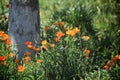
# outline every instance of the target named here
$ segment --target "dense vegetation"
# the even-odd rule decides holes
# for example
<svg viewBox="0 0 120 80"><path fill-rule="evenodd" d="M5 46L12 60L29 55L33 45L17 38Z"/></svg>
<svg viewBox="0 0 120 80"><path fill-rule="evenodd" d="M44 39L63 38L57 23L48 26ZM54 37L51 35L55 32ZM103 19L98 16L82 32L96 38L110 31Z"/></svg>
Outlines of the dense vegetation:
<svg viewBox="0 0 120 80"><path fill-rule="evenodd" d="M9 29L8 28L8 17L9 5L7 0L1 0L0 3L0 79L5 80L119 80L120 78L120 38L120 2L117 0L77 0L40 0L40 5L41 31L40 36L41 34L41 44L43 44L38 47L33 46L31 41L26 42L25 45L29 48L37 52L34 58L30 58L30 52L25 52L25 56L22 60L18 60L15 55L17 55L11 49L11 39L10 41L9 36L7 33Z"/></svg>

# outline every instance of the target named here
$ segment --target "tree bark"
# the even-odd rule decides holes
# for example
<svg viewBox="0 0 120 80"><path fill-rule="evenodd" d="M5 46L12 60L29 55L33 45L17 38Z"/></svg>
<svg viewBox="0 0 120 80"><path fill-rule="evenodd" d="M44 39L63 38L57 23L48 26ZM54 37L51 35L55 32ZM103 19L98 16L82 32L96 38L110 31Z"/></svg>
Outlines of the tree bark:
<svg viewBox="0 0 120 80"><path fill-rule="evenodd" d="M30 51L32 53L32 57L34 55L34 51L31 50L26 47L25 44L26 41L30 41L32 42L34 46L39 43L40 39L40 25L39 10L39 1L37 0L10 0L10 5L9 16L9 20L8 24L9 28L9 34L12 41L12 50L18 53L18 58L21 59L24 55L26 51Z"/></svg>

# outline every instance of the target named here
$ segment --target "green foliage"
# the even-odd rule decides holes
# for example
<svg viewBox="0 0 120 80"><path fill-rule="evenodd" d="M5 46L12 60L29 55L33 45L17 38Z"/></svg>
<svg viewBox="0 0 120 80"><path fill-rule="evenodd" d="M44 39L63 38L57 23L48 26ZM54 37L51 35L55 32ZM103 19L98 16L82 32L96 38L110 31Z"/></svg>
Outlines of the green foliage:
<svg viewBox="0 0 120 80"><path fill-rule="evenodd" d="M90 35L92 39L91 42L92 43L90 47L89 47L93 52L94 57L93 59L94 63L93 62L92 66L94 65L95 67L95 69L99 67L99 68L103 68L104 65L107 60L111 60L111 57L115 56L115 55L120 53L120 49L119 44L120 46L119 39L120 41L119 34L120 36L119 19L118 21L119 13L119 2L114 0L102 1L104 0L88 0L84 1L82 0L78 2L76 1L76 2L72 0L70 2L64 3L67 1L59 1L61 0L57 1L56 2L54 5L52 5L51 13L49 13L53 16L50 16L50 22L60 21L64 21L68 24L65 26L69 26L71 28L70 26L76 27L76 26L80 28L81 32L80 35L86 35L84 34ZM49 33L46 33L49 35L46 37L50 37L51 36L53 32ZM117 78L114 77L113 79L115 79L120 78L117 75ZM85 45L84 44L83 42L79 44L81 44L81 45ZM109 74L114 74L112 72ZM50 23L49 25L51 25ZM115 70L111 70L113 71ZM113 75L109 75L111 76ZM103 77L102 79L104 79Z"/></svg>
<svg viewBox="0 0 120 80"><path fill-rule="evenodd" d="M60 9L58 9L61 4L65 2L64 1L58 4L58 6L55 6L55 10L52 13L51 21L63 21L68 22L68 24L79 27L83 31L86 33L91 35L95 40L97 46L101 47L100 50L100 51L104 51L104 48L108 48L110 49L116 46L115 50L118 51L118 52L115 53L119 53L119 50L120 47L118 46L119 40L118 42L119 38L118 36L120 35L119 28L119 21L116 19L119 17L118 10L119 12L118 8L117 10L119 3L116 2L118 1L110 0L106 2L101 0L94 1L94 0L89 1L89 0L84 1L82 0L76 3L75 3L71 1L73 3L72 5L68 4L68 7L66 4L65 7L62 5L64 8ZM117 11L117 15L115 12L112 11ZM117 8L116 6L117 4ZM54 9L54 6L53 7ZM116 49L117 47L117 50Z"/></svg>
<svg viewBox="0 0 120 80"><path fill-rule="evenodd" d="M30 56L26 55L25 56L23 59L19 60L17 58L17 53L15 53L10 49L11 47L12 46L8 43L11 43L11 40L10 42L6 41L10 38L5 38L7 39L3 40L3 36L0 35L0 79L3 80L37 80L41 79L42 73L43 75L43 70L41 69L39 69L41 64L38 64L40 63L36 61L40 60L40 58L36 56L32 59L30 60L29 61L29 57ZM5 34L4 32L3 34ZM26 62L27 61L29 62ZM20 67L21 66L23 67Z"/></svg>
<svg viewBox="0 0 120 80"><path fill-rule="evenodd" d="M86 59L84 50L82 49L86 47L87 49L87 46L84 46L84 47L81 45L83 41L82 40L82 36L80 36L77 34L76 33L75 37L72 37L68 35L66 35L62 38L61 38L60 42L55 42L55 46L56 46L55 48L51 48L46 51L42 54L40 55L44 58L42 60L44 61L43 66L45 70L48 80L71 80L76 79L74 80L84 79L87 72L92 71L94 67L92 67L93 59L92 55L91 58L92 59ZM55 37L53 33L51 36L51 32L52 32L54 28L54 33L57 33L59 31L63 31L64 33L67 32L63 29L67 26L63 26L62 28L58 25L51 25L53 26L49 26L50 30L46 31L46 35L44 36L50 36L48 37L47 38L49 42L53 42L54 40L55 39L50 39ZM86 45L91 43L85 41ZM87 66L88 65L90 66Z"/></svg>
<svg viewBox="0 0 120 80"><path fill-rule="evenodd" d="M8 5L7 2L8 4L7 0L3 0L1 1L0 2L0 30L7 31L8 27L8 7L7 9Z"/></svg>
<svg viewBox="0 0 120 80"><path fill-rule="evenodd" d="M6 40L2 40L2 35L0 35L0 57L2 56L6 56L6 58L3 62L0 58L0 79L5 80L60 80L119 80L120 78L120 57L115 56L120 54L120 30L119 25L120 27L119 19L120 15L119 9L120 5L119 1L115 0L107 0L109 1L101 0L56 0L58 1L52 0L40 0L40 6L41 16L40 14L41 22L41 35L42 41L46 39L47 43L43 44L40 41L41 45L39 46L40 50L41 51L37 51L35 57L30 59L29 63L27 65L26 62L26 54L23 58L23 59L16 63L15 61L17 58L15 53L14 57L10 58L10 52L14 52L10 49L6 50L6 47L9 44L6 44ZM7 25L8 25L6 16L8 16L8 10L6 7L7 1L3 0L0 3L0 30L8 32L7 31ZM18 66L22 65L25 69L21 72L18 70ZM64 34L60 37L61 33L59 35L56 33L61 32ZM41 60L41 62L37 64L37 60ZM52 47L51 48L51 43L56 45ZM110 65L105 63L110 62ZM76 30L78 32L73 32ZM115 58L115 60L112 59Z"/></svg>

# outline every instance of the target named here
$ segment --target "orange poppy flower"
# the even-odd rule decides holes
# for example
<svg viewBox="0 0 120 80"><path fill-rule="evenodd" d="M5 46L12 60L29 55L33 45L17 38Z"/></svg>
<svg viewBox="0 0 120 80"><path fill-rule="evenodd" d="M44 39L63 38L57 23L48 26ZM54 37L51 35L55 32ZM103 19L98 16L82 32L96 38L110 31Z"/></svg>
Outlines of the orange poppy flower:
<svg viewBox="0 0 120 80"><path fill-rule="evenodd" d="M26 56L25 58L25 62L27 65L30 61L32 59L28 56Z"/></svg>
<svg viewBox="0 0 120 80"><path fill-rule="evenodd" d="M33 50L35 49L35 46L32 46L32 48L29 48Z"/></svg>
<svg viewBox="0 0 120 80"><path fill-rule="evenodd" d="M45 50L47 50L47 46L46 45L42 45L42 49Z"/></svg>
<svg viewBox="0 0 120 80"><path fill-rule="evenodd" d="M70 35L72 32L72 30L68 30L67 29L66 34Z"/></svg>
<svg viewBox="0 0 120 80"><path fill-rule="evenodd" d="M87 59L89 58L90 50L86 49L88 50L85 50L85 55Z"/></svg>
<svg viewBox="0 0 120 80"><path fill-rule="evenodd" d="M73 30L67 30L66 33L67 34L73 37L74 35L80 31L76 26Z"/></svg>
<svg viewBox="0 0 120 80"><path fill-rule="evenodd" d="M73 31L75 34L79 32L80 31L76 26L73 30Z"/></svg>
<svg viewBox="0 0 120 80"><path fill-rule="evenodd" d="M19 65L18 68L18 72L23 72L24 71L24 67L21 65Z"/></svg>
<svg viewBox="0 0 120 80"><path fill-rule="evenodd" d="M51 29L47 26L45 26L45 31L47 31Z"/></svg>
<svg viewBox="0 0 120 80"><path fill-rule="evenodd" d="M10 45L12 42L10 39L7 39L6 42L6 44Z"/></svg>
<svg viewBox="0 0 120 80"><path fill-rule="evenodd" d="M11 58L13 58L15 54L11 52L9 54L10 59Z"/></svg>
<svg viewBox="0 0 120 80"><path fill-rule="evenodd" d="M33 50L37 52L40 52L40 48L34 48Z"/></svg>
<svg viewBox="0 0 120 80"><path fill-rule="evenodd" d="M25 59L26 61L30 61L32 59L28 56L26 56Z"/></svg>
<svg viewBox="0 0 120 80"><path fill-rule="evenodd" d="M34 46L30 45L28 45L26 46L30 49L33 49Z"/></svg>
<svg viewBox="0 0 120 80"><path fill-rule="evenodd" d="M106 65L104 67L105 70L109 70L110 66Z"/></svg>
<svg viewBox="0 0 120 80"><path fill-rule="evenodd" d="M65 34L63 32L59 31L56 33L56 35L59 39L60 38L64 36Z"/></svg>
<svg viewBox="0 0 120 80"><path fill-rule="evenodd" d="M109 70L110 66L110 62L109 61L105 64L104 68L105 70Z"/></svg>
<svg viewBox="0 0 120 80"><path fill-rule="evenodd" d="M113 61L114 65L115 68L117 63L117 58L112 58L111 60Z"/></svg>
<svg viewBox="0 0 120 80"><path fill-rule="evenodd" d="M30 56L31 54L31 53L27 51L26 54L26 56Z"/></svg>
<svg viewBox="0 0 120 80"><path fill-rule="evenodd" d="M36 62L36 64L38 64L42 62L43 60L38 59Z"/></svg>
<svg viewBox="0 0 120 80"><path fill-rule="evenodd" d="M67 34L73 37L76 33L72 31L74 30L69 30L65 32L67 33L65 34Z"/></svg>
<svg viewBox="0 0 120 80"><path fill-rule="evenodd" d="M55 45L56 44L52 43L51 42L50 47L54 48L52 47L55 47Z"/></svg>
<svg viewBox="0 0 120 80"><path fill-rule="evenodd" d="M10 37L6 34L3 34L2 36L2 40L6 40Z"/></svg>
<svg viewBox="0 0 120 80"><path fill-rule="evenodd" d="M57 21L52 24L54 25L58 25L58 22Z"/></svg>
<svg viewBox="0 0 120 80"><path fill-rule="evenodd" d="M6 56L0 56L0 61L5 61L6 60Z"/></svg>
<svg viewBox="0 0 120 80"><path fill-rule="evenodd" d="M4 33L4 31L0 31L0 35L1 37Z"/></svg>
<svg viewBox="0 0 120 80"><path fill-rule="evenodd" d="M61 27L64 26L65 23L63 21L59 23Z"/></svg>
<svg viewBox="0 0 120 80"><path fill-rule="evenodd" d="M66 32L67 30L68 32L69 28L64 28Z"/></svg>
<svg viewBox="0 0 120 80"><path fill-rule="evenodd" d="M105 64L108 66L110 66L110 61L109 61Z"/></svg>
<svg viewBox="0 0 120 80"><path fill-rule="evenodd" d="M44 39L41 43L42 45L46 45L47 43L46 39L45 41Z"/></svg>
<svg viewBox="0 0 120 80"><path fill-rule="evenodd" d="M120 60L120 54L119 54L115 56L116 58Z"/></svg>
<svg viewBox="0 0 120 80"><path fill-rule="evenodd" d="M55 38L56 43L57 42L60 42L60 38L56 37L58 38Z"/></svg>
<svg viewBox="0 0 120 80"><path fill-rule="evenodd" d="M27 41L26 43L25 41L25 45L31 45L33 43L31 41Z"/></svg>
<svg viewBox="0 0 120 80"><path fill-rule="evenodd" d="M16 57L15 62L18 63L19 61L18 57L17 59Z"/></svg>
<svg viewBox="0 0 120 80"><path fill-rule="evenodd" d="M90 50L86 49L88 50L85 50L85 52L87 55L90 54Z"/></svg>

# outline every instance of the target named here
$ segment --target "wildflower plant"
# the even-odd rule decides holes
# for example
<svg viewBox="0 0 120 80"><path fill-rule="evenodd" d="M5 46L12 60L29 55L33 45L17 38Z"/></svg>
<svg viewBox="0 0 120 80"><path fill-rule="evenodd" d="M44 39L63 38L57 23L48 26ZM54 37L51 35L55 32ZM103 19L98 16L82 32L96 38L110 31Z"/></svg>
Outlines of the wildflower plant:
<svg viewBox="0 0 120 80"><path fill-rule="evenodd" d="M0 53L0 79L5 80L9 80L13 79L22 80L20 79L24 80L27 79L32 80L36 79L34 80L40 79L40 75L41 76L40 74L42 74L40 71L42 69L39 69L40 66L42 62L42 60L40 59L41 58L36 56L33 58L30 57L31 53L27 51L24 56L21 60L18 59L16 55L18 54L16 53L15 53L12 51L10 47L11 47L11 43L13 42L9 39L9 35L4 32L5 31L0 31L0 50L1 48ZM26 42L25 45L29 48L30 48L35 51L38 52L40 51L40 49L35 47L31 44L33 43L29 41L30 42ZM30 45L33 47L31 47L27 46ZM39 74L39 77L38 75Z"/></svg>
<svg viewBox="0 0 120 80"><path fill-rule="evenodd" d="M48 36L47 41L45 40L42 41L42 44L47 42L48 49L42 53L41 52L42 59L44 62L45 63L41 66L45 69L45 79L48 79L53 80L51 79L58 80L68 80L79 79L83 79L87 72L92 71L93 71L93 67L91 67L93 63L92 61L93 61L92 51L90 50L88 45L86 44L92 44L89 41L90 37L88 36L87 35L84 39L83 36L84 35L80 35L81 33L80 29L77 27L69 27L68 29L68 26L66 22L64 22L64 26L58 25L61 22L54 22L52 26L49 26L49 30L45 31L45 34L47 35L44 35L45 37ZM49 45L51 42L55 44L55 47L50 48L50 45ZM51 32L55 32L55 34L52 34L51 36ZM86 45L82 45L85 41ZM66 29L67 27L67 31ZM87 66L88 65L90 66Z"/></svg>

